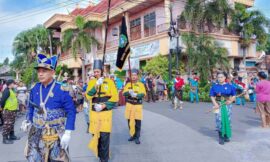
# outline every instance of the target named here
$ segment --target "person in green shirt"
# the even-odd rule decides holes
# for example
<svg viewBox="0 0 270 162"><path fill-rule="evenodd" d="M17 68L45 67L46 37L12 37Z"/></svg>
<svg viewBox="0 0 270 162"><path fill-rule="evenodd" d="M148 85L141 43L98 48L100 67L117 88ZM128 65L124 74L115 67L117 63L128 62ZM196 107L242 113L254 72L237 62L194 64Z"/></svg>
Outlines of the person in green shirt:
<svg viewBox="0 0 270 162"><path fill-rule="evenodd" d="M3 110L3 116L4 122L2 134L3 136L3 144L13 144L13 140L19 140L19 138L15 136L14 131L14 127L16 115L16 112L18 108L18 101L16 95L16 94L13 90L15 84L14 80L8 80L7 83L7 88L4 90L3 95L1 101L1 107Z"/></svg>

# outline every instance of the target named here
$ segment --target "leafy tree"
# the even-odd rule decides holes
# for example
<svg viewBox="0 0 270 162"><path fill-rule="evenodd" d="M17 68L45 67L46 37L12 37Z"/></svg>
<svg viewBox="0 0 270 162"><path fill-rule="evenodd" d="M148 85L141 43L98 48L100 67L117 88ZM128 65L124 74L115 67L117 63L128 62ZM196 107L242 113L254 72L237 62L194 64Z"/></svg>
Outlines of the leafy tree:
<svg viewBox="0 0 270 162"><path fill-rule="evenodd" d="M38 81L36 71L34 69L35 63L32 63L23 71L21 80L27 85L29 85L33 83Z"/></svg>
<svg viewBox="0 0 270 162"><path fill-rule="evenodd" d="M267 39L268 41L267 33L267 29L269 29L269 26L270 22L260 11L256 10L247 10L245 6L237 3L235 6L235 10L234 13L231 18L231 22L229 26L230 31L240 36L240 42L243 50L244 58L244 63L246 59L246 50L249 45L253 42L257 41L257 49L260 50L265 50L267 47Z"/></svg>
<svg viewBox="0 0 270 162"><path fill-rule="evenodd" d="M72 48L72 53L75 58L76 58L78 53L82 54L82 58L83 60L85 59L85 54L90 52L91 50L92 45L97 45L99 44L98 40L87 30L93 31L97 28L101 27L103 25L99 22L95 21L87 21L81 16L77 16L75 20L75 23L77 28L75 29L69 29L65 31L64 32L63 37L62 46L65 52L66 51ZM82 66L82 77L84 83L85 81L85 70L84 61L83 61L82 60L83 65Z"/></svg>
<svg viewBox="0 0 270 162"><path fill-rule="evenodd" d="M229 64L228 55L227 49L221 47L215 42L213 38L204 34L198 35L198 36L193 33L185 33L182 35L182 39L187 48L186 52L187 54L188 60L188 64L189 72L193 70L197 71L201 74L200 75L202 82L206 83L211 73L212 75L213 73L213 69L218 68L220 68L228 71L230 66Z"/></svg>
<svg viewBox="0 0 270 162"><path fill-rule="evenodd" d="M3 65L9 65L9 59L10 58L6 57L3 63Z"/></svg>
<svg viewBox="0 0 270 162"><path fill-rule="evenodd" d="M208 32L213 32L214 28L219 29L224 26L226 27L227 26L228 18L232 13L233 11L231 7L228 3L227 0L214 0L210 1L198 0L187 0L187 4L186 2L185 8L180 17L181 22L186 22L184 23L188 25L187 28L191 30L191 31L203 33L207 31L206 28L207 26Z"/></svg>
<svg viewBox="0 0 270 162"><path fill-rule="evenodd" d="M160 75L162 76L164 80L168 80L168 67L169 63L167 57L160 55L159 55L155 57L148 61L147 61L146 65L143 69L145 72L150 73L154 75Z"/></svg>

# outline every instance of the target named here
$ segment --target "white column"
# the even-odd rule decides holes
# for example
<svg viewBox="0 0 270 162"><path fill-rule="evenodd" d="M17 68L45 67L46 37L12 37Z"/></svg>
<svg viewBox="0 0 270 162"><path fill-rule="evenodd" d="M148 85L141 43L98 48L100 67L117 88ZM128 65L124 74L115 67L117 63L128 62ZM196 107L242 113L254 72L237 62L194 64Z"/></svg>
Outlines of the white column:
<svg viewBox="0 0 270 162"><path fill-rule="evenodd" d="M78 69L76 67L73 71L74 80L76 83L79 79Z"/></svg>

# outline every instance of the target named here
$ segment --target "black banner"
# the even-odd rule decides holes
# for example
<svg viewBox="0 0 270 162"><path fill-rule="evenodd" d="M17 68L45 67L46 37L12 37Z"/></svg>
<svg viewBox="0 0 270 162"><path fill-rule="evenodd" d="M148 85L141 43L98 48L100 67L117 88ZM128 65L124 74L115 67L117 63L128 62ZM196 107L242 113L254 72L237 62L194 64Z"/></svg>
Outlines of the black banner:
<svg viewBox="0 0 270 162"><path fill-rule="evenodd" d="M117 56L116 62L116 66L120 69L122 70L123 67L127 58L129 57L130 52L129 39L128 41L127 29L125 17L123 16L122 18L122 22L120 34L119 39L119 44Z"/></svg>

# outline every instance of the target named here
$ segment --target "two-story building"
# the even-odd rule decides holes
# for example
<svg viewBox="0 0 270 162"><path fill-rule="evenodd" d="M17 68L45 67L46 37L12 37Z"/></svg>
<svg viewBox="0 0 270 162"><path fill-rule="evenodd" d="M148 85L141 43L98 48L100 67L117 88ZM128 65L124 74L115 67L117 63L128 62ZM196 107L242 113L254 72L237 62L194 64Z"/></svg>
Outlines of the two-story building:
<svg viewBox="0 0 270 162"><path fill-rule="evenodd" d="M184 9L185 5L185 0L111 0L111 4L110 21L108 31L108 35L105 62L107 71L111 71L115 70L115 63L118 46L118 37L121 24L121 18L124 12L128 26L128 33L130 41L131 51L131 65L134 67L141 67L145 65L147 60L159 54L164 55L168 55L170 46L176 46L175 42L170 44L170 39L168 35L168 32L170 20L170 13L169 6L172 6L173 18L176 21ZM90 5L85 8L76 8L68 15L55 14L44 23L45 27L55 31L54 39L61 39L61 33L70 28L76 28L74 20L77 15L80 15L86 18L86 20L96 20L102 22L103 24L102 28L94 30L96 39L100 41L101 46L97 47L93 46L90 54L87 54L86 62L85 62L87 71L91 71L91 66L95 57L102 58L103 54L102 51L105 35L105 26L108 2L108 0L103 0L96 5ZM239 41L240 37L220 31L211 34L217 41L220 45L227 48L232 67L239 67L242 62L243 54ZM75 60L68 51L63 51L61 57L60 64L67 64L69 68L74 69L74 75L77 76L79 74L82 63L80 59ZM256 47L253 43L247 50L247 58L256 58ZM249 7L253 6L254 0L230 0L230 3L241 3ZM180 46L183 46L180 36L179 40ZM185 29L181 29L180 31L185 31Z"/></svg>

